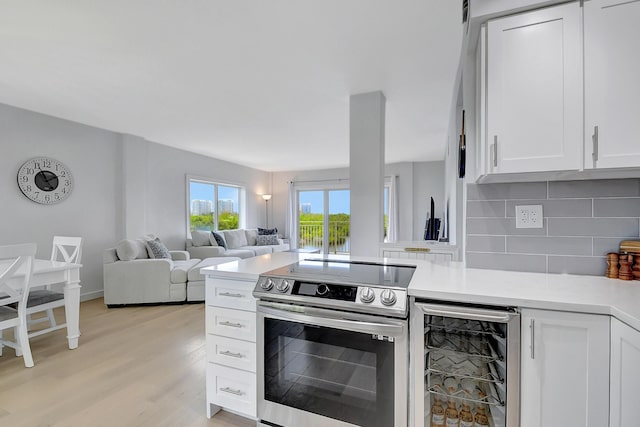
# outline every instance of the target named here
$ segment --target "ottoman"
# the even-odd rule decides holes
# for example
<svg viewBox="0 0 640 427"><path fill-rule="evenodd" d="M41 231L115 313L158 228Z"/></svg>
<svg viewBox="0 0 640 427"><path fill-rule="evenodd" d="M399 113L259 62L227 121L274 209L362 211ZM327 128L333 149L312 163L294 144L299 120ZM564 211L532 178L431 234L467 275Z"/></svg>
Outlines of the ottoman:
<svg viewBox="0 0 640 427"><path fill-rule="evenodd" d="M241 258L235 257L216 257L214 258L207 258L201 261L190 269L187 275L187 279L186 292L187 302L199 302L205 300L205 276L200 274L200 269L202 268L241 260Z"/></svg>

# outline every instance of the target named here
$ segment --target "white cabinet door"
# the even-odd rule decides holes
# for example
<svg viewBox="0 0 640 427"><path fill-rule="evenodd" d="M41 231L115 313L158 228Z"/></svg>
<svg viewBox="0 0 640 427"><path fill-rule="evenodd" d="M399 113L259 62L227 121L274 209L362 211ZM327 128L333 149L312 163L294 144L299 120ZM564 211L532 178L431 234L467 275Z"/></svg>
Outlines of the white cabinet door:
<svg viewBox="0 0 640 427"><path fill-rule="evenodd" d="M491 157L490 162L490 173L509 173L566 170L576 170L582 168L583 113L582 43L581 10L578 1L494 20L488 22L487 95L487 134Z"/></svg>
<svg viewBox="0 0 640 427"><path fill-rule="evenodd" d="M571 426L580 427L598 427L607 426L609 421L609 327L610 323L609 316L581 314L551 311L522 309L521 398L521 427Z"/></svg>
<svg viewBox="0 0 640 427"><path fill-rule="evenodd" d="M640 74L640 56L639 52L640 32L640 0L592 0L584 3L585 83L585 168L640 167L640 85L638 81Z"/></svg>
<svg viewBox="0 0 640 427"><path fill-rule="evenodd" d="M487 111L486 104L487 75L486 71L486 53L487 49L486 44L486 25L481 26L476 53L476 129L475 152L475 180L486 175L488 171L488 152L487 139L486 116Z"/></svg>
<svg viewBox="0 0 640 427"><path fill-rule="evenodd" d="M640 423L640 419L638 415L638 405L640 401L638 397L638 386L640 382L640 332L615 319L611 319L611 375L610 408L611 412L610 427L637 427Z"/></svg>

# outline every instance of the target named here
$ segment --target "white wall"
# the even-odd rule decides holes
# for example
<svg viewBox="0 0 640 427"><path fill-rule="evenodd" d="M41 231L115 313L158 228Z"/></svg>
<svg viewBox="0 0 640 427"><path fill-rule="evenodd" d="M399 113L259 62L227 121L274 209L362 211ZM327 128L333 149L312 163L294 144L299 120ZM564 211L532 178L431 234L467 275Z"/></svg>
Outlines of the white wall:
<svg viewBox="0 0 640 427"><path fill-rule="evenodd" d="M0 235L0 245L29 242L38 243L38 258L49 258L53 235L80 236L84 238L81 281L83 299L100 296L103 290L102 267L102 253L105 248L112 247L125 236L134 237L147 233L158 234L170 249L184 249L186 233L186 175L191 174L226 183L232 183L246 187L246 226L253 227L264 224L264 202L259 195L268 191L270 177L268 173L150 142L138 137L111 132L0 104ZM49 156L60 160L70 168L75 180L75 188L68 199L56 205L47 206L34 203L23 196L17 185L17 171L24 162L35 156Z"/></svg>
<svg viewBox="0 0 640 427"><path fill-rule="evenodd" d="M426 217L428 202L428 196L434 196L437 212L441 212L444 207L444 162L404 162L385 165L385 176L398 175L399 215L399 240L405 241L416 240L422 240L424 224ZM274 195L271 201L270 223L278 227L282 236L287 231L285 226L288 194L288 181L349 180L349 168L344 168L307 171L290 171L273 173L271 193Z"/></svg>
<svg viewBox="0 0 640 427"><path fill-rule="evenodd" d="M81 277L82 294L86 296L99 295L102 290L102 250L113 244L115 239L122 233L121 204L119 177L121 173L121 135L0 104L0 245L30 242L38 244L37 257L49 259L54 235L83 236L84 242ZM17 170L24 162L35 156L49 156L61 161L70 168L75 182L74 190L67 200L55 205L41 205L29 200L22 194L17 185Z"/></svg>

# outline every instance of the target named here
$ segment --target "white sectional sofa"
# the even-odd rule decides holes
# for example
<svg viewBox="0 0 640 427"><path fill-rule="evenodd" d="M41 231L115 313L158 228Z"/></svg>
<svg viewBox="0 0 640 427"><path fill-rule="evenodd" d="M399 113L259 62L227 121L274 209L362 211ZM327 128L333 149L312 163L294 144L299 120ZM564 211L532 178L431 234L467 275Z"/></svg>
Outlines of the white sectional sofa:
<svg viewBox="0 0 640 427"><path fill-rule="evenodd" d="M114 248L109 248L104 251L103 259L104 301L107 307L134 304L204 301L205 294L204 287L204 278L200 273L200 268L239 260L239 257L223 257L209 258L202 260L198 258L191 258L189 253L185 251L169 251L171 259L157 258L150 258L143 238L139 239L126 239L122 241Z"/></svg>
<svg viewBox="0 0 640 427"><path fill-rule="evenodd" d="M187 239L186 244L186 249L192 258L198 258L202 259L214 257L229 257L248 258L260 255L289 250L289 245L274 235L273 239L277 244L261 244L257 229L237 229L217 232L224 237L226 248L219 245L214 238L211 232L197 230L192 232L192 239Z"/></svg>

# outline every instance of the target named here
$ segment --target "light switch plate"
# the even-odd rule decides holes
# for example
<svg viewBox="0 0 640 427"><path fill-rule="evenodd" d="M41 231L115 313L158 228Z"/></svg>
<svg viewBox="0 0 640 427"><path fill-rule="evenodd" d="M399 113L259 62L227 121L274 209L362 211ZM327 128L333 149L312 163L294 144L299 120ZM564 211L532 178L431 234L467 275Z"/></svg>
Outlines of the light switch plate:
<svg viewBox="0 0 640 427"><path fill-rule="evenodd" d="M516 224L516 228L543 228L543 209L542 205L521 205L519 206L515 206Z"/></svg>

